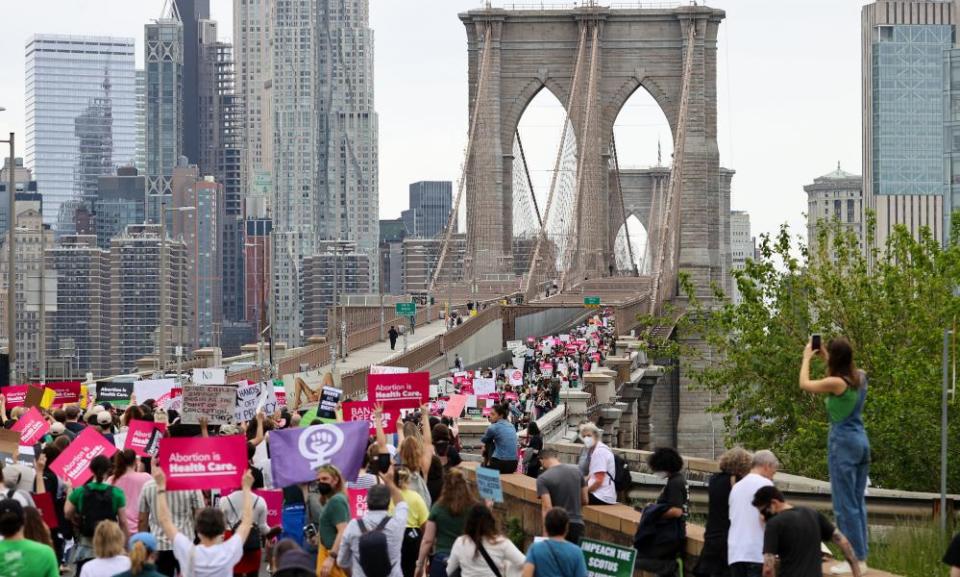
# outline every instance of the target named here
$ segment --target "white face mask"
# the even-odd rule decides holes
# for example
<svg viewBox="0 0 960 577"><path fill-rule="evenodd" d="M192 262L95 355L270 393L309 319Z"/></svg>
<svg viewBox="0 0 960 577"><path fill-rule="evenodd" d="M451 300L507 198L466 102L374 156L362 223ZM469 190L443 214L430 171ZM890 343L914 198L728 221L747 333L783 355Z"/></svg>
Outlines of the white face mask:
<svg viewBox="0 0 960 577"><path fill-rule="evenodd" d="M583 443L586 448L591 448L595 445L595 441L594 437L590 436L584 436L582 437L581 438Z"/></svg>

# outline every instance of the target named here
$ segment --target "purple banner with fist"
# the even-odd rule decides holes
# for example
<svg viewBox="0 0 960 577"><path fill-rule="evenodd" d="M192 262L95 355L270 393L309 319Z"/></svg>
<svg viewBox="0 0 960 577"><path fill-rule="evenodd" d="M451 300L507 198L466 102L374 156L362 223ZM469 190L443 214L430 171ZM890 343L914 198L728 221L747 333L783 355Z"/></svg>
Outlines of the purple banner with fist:
<svg viewBox="0 0 960 577"><path fill-rule="evenodd" d="M345 481L351 482L355 481L364 459L368 440L368 423L366 421L316 425L302 428L275 430L269 433L269 446L274 487L283 487L316 480L316 469L322 465L331 464L337 467L343 475Z"/></svg>

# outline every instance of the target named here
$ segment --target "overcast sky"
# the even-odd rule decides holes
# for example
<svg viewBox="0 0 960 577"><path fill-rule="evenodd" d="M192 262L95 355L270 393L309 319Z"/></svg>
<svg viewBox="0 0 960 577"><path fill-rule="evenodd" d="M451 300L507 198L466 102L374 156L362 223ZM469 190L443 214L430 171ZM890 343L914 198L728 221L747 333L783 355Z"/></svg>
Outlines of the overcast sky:
<svg viewBox="0 0 960 577"><path fill-rule="evenodd" d="M754 234L773 230L786 221L797 232L804 232L806 199L801 186L834 169L838 161L850 172L861 173L860 10L865 0L712 0L707 4L726 10L727 17L720 30L718 94L720 164L737 171L733 183L733 208L750 211ZM456 13L481 6L481 0L370 0L371 24L376 36L376 105L380 121L380 217L396 217L407 204L407 184L419 180L458 180L467 130L466 39ZM0 135L13 130L23 143L24 44L33 33L95 34L134 37L138 45L137 66L142 67L143 23L160 15L164 0L2 0L4 12L0 25L0 102ZM663 141L664 156L669 158L669 140L665 120L646 94L636 94L621 115L616 131L621 165L646 166L656 161L657 140ZM520 126L536 190L546 188L561 127L562 109L544 90L531 105ZM220 35L229 40L232 24L232 0L211 0L212 17L220 22Z"/></svg>

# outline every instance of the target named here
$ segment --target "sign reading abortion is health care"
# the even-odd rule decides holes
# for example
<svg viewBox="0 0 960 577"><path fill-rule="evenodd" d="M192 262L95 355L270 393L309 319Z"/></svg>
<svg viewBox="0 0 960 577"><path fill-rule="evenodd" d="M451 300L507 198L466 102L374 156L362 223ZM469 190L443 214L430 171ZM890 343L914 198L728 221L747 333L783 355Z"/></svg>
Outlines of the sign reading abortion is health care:
<svg viewBox="0 0 960 577"><path fill-rule="evenodd" d="M167 489L173 491L182 490L231 489L240 488L243 475L248 466L246 437L242 435L202 438L184 438L172 437L163 439L158 456L158 463L167 476Z"/></svg>

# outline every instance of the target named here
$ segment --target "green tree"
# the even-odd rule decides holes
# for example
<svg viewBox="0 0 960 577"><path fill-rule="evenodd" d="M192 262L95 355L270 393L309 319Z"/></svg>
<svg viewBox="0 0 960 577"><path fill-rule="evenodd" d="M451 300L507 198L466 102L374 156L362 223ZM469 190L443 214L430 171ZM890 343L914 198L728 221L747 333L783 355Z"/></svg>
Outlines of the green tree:
<svg viewBox="0 0 960 577"><path fill-rule="evenodd" d="M960 283L960 247L955 243L944 250L926 230L915 240L904 228L896 228L883 250L870 250L866 257L854 234L837 221L821 227L815 251L792 239L785 225L775 237L762 236L759 259L748 261L744 270L733 273L743 301L735 306L717 290L714 299L698 299L687 286L687 312L676 328L681 336L699 335L711 346L711 362L705 368L686 370L697 384L717 392L723 400L713 409L724 416L729 442L755 449L772 448L792 473L827 479L826 446L828 423L823 398L799 390L798 375L802 351L811 334L822 333L824 340L843 334L854 344L856 363L867 372L870 386L864 416L872 448L871 480L877 486L910 490L936 490L939 476L941 357L943 329L955 327L960 301L953 292ZM650 330L650 344L661 354L679 354L689 362L696 351L658 340ZM951 439L960 439L960 426L956 406L950 406ZM960 468L951 466L950 490L960 492ZM868 224L867 247L873 244L873 219ZM951 450L953 462L960 459L960 443ZM823 364L815 360L814 371L823 374ZM642 319L651 327L664 319Z"/></svg>

